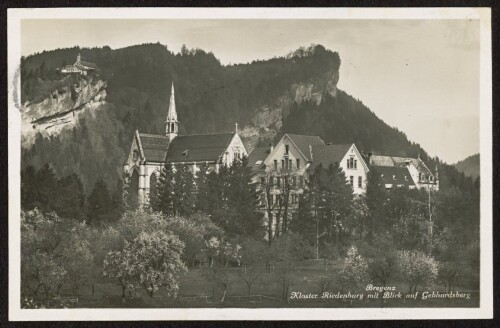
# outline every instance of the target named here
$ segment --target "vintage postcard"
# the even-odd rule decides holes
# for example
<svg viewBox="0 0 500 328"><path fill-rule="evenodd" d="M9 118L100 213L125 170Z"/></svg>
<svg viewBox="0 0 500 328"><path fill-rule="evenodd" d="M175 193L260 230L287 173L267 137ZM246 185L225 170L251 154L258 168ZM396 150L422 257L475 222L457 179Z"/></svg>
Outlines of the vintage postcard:
<svg viewBox="0 0 500 328"><path fill-rule="evenodd" d="M368 9L332 8L69 8L65 9L10 9L8 13L9 159L9 317L10 321L54 320L319 320L493 318L492 267L492 130L491 20L489 8Z"/></svg>

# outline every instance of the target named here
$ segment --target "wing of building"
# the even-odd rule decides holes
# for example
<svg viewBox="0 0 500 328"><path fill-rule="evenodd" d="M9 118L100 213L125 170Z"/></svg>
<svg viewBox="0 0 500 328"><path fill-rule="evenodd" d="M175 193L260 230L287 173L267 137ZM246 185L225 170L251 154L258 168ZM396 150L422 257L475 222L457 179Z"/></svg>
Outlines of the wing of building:
<svg viewBox="0 0 500 328"><path fill-rule="evenodd" d="M407 187L411 189L415 188L420 189L424 188L428 190L439 191L439 176L437 166L434 172L432 172L423 161L420 157L416 158L376 155L368 154L367 161L371 167L381 175L387 189L391 189L399 187Z"/></svg>
<svg viewBox="0 0 500 328"><path fill-rule="evenodd" d="M178 123L175 102L174 85L172 84L170 99L165 126L165 135L155 135L135 131L128 158L124 164L123 170L129 181L129 199L136 200L139 205L148 204L150 191L155 188L161 169L167 162L174 166L187 165L194 175L202 164L207 164L210 170L218 170L221 165L231 165L235 159L239 159L248 154L236 128L234 132L214 134L186 135L178 136Z"/></svg>

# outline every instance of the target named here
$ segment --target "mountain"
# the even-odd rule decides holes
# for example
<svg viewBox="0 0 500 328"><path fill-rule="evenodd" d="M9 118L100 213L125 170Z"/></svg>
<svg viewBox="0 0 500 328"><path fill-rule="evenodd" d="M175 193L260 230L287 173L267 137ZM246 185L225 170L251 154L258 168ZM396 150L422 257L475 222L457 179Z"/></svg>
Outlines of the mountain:
<svg viewBox="0 0 500 328"><path fill-rule="evenodd" d="M241 133L249 150L276 140L285 132L320 135L324 140L336 143L354 142L362 151L404 156L421 156L432 167L439 166L442 184L462 186L470 183L456 169L443 163L437 158L430 158L420 145L413 143L398 129L388 126L360 101L337 88L341 62L339 54L318 45L300 48L286 55L267 60L256 60L248 64L222 65L215 55L202 50L183 47L180 53L173 53L165 46L158 43L138 45L120 49L102 48L68 48L40 53L21 59L23 118L22 166L40 166L50 161L59 175L78 174L82 179L86 192L100 177L113 187L121 177L122 164L129 149L134 131L161 134L165 131L163 124L168 106L171 82L175 83L176 101L181 134L207 133L233 131L236 121L241 128ZM73 62L79 53L86 60L97 64L100 70L94 78L68 82L57 72L58 68Z"/></svg>
<svg viewBox="0 0 500 328"><path fill-rule="evenodd" d="M480 174L480 157L479 153L474 155L470 156L463 160L458 162L457 163L453 165L458 171L463 173L465 176L470 177L474 180L478 178Z"/></svg>

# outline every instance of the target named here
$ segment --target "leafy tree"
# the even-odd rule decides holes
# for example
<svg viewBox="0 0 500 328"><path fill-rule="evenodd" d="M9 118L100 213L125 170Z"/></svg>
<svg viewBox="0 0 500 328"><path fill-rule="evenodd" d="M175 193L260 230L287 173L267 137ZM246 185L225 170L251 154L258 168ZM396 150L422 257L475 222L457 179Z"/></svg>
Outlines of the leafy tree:
<svg viewBox="0 0 500 328"><path fill-rule="evenodd" d="M137 281L143 287L151 298L160 287L164 287L168 295L176 295L179 287L179 274L186 270L185 265L181 260L184 244L178 237L172 234L158 231L151 233L142 232L132 243L126 243L125 248L125 254L130 254L130 259L131 270Z"/></svg>
<svg viewBox="0 0 500 328"><path fill-rule="evenodd" d="M368 265L365 259L359 254L357 249L355 246L351 246L347 252L347 256L344 261L340 269L339 276L340 282L342 286L342 289L346 288L349 290L358 291L367 283L368 279Z"/></svg>
<svg viewBox="0 0 500 328"><path fill-rule="evenodd" d="M238 271L238 275L245 284L247 288L247 292L249 297L251 294L251 288L261 277L262 270L261 272L259 265L263 262L262 259L263 255L268 251L265 244L261 241L253 239L245 239L242 244L240 253L241 255L241 265Z"/></svg>
<svg viewBox="0 0 500 328"><path fill-rule="evenodd" d="M438 273L438 263L431 257L420 251L412 251L407 250L403 251L399 251L397 255L397 261L400 275L409 283L409 293L416 292L418 286L426 287L436 280Z"/></svg>
<svg viewBox="0 0 500 328"><path fill-rule="evenodd" d="M222 288L222 293L220 302L224 302L227 294L230 291L235 278L231 272L231 266L240 263L241 254L240 253L241 246L236 243L232 243L226 240L213 237L207 242L208 253L210 257L210 262L202 271L203 276L209 281L213 283L214 297L215 295L215 290L218 286Z"/></svg>

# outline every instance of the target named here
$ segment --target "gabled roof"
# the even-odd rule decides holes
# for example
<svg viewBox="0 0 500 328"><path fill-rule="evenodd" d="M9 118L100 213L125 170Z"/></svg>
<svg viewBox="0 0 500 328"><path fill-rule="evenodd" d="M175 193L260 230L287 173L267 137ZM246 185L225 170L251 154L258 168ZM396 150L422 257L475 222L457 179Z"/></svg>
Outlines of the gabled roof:
<svg viewBox="0 0 500 328"><path fill-rule="evenodd" d="M145 160L151 162L156 162L163 163L165 160L165 156L167 152L169 145L168 139L166 136L149 134L139 133L139 141L142 148L143 155Z"/></svg>
<svg viewBox="0 0 500 328"><path fill-rule="evenodd" d="M182 162L205 161L211 162L218 161L223 153L227 148L236 133L231 131L231 133L196 135L178 136L171 142L167 153L166 160L169 162Z"/></svg>
<svg viewBox="0 0 500 328"><path fill-rule="evenodd" d="M325 168L328 168L330 164L340 163L341 161L349 150L353 144L342 144L340 145L317 145L312 147L313 163L310 165L309 170L314 170L314 168L320 164Z"/></svg>
<svg viewBox="0 0 500 328"><path fill-rule="evenodd" d="M402 157L390 156L376 155L372 155L370 161L372 165L382 167L405 167L407 162L413 164L417 168L418 172L422 173L426 175L432 175L432 173L421 159Z"/></svg>
<svg viewBox="0 0 500 328"><path fill-rule="evenodd" d="M300 135L292 134L288 134L289 133L286 134L299 150L302 154L308 161L312 161L311 154L310 146L312 147L321 145L325 145L325 144L322 139L318 136Z"/></svg>
<svg viewBox="0 0 500 328"><path fill-rule="evenodd" d="M264 169L265 167L264 160L268 157L270 153L270 149L268 148L255 148L249 153L248 158L248 165L254 169Z"/></svg>
<svg viewBox="0 0 500 328"><path fill-rule="evenodd" d="M406 187L413 186L414 184L413 180L410 173L406 167L384 166L375 166L375 171L380 174L381 182L386 185L391 184L393 188L398 187Z"/></svg>

